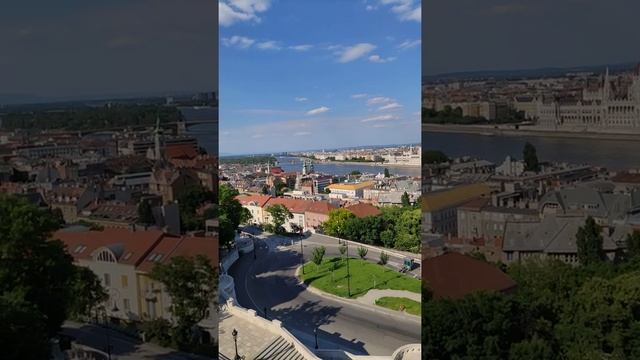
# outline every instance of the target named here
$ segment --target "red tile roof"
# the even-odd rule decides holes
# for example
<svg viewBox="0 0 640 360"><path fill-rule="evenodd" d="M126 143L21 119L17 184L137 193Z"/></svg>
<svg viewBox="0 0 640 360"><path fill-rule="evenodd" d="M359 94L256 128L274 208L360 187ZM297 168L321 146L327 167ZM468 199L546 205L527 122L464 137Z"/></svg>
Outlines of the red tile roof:
<svg viewBox="0 0 640 360"><path fill-rule="evenodd" d="M192 257L199 255L204 255L209 259L215 268L218 264L218 251L219 243L217 237L207 237L185 236L181 237L171 236L164 236L161 240L149 253L137 268L138 271L150 272L155 264L160 263L166 263L172 258L177 256Z"/></svg>
<svg viewBox="0 0 640 360"><path fill-rule="evenodd" d="M182 159L192 159L197 158L198 154L197 150L193 144L176 144L172 145L168 145L165 149L165 157L169 159L179 158Z"/></svg>
<svg viewBox="0 0 640 360"><path fill-rule="evenodd" d="M106 228L101 231L78 231L78 232L59 230L53 234L52 238L61 240L66 245L68 253L73 256L76 261L82 259L91 259L94 251L103 247L108 247L116 254L118 262L122 264L138 265L152 248L158 243L163 236L162 232L158 230L141 230L133 231L129 229L115 228Z"/></svg>
<svg viewBox="0 0 640 360"><path fill-rule="evenodd" d="M255 202L256 206L263 207L272 197L268 195L239 195L235 198L243 205L247 205L252 202Z"/></svg>
<svg viewBox="0 0 640 360"><path fill-rule="evenodd" d="M357 218L363 218L369 216L377 216L382 212L378 208L372 205L365 203L359 203L353 205L347 206L346 209L353 213Z"/></svg>
<svg viewBox="0 0 640 360"><path fill-rule="evenodd" d="M424 260L423 263L422 276L427 285L431 290L435 298L444 298L459 299L471 293L479 291L506 291L514 289L517 285L510 277L495 266L489 263L464 255L457 253L452 252Z"/></svg>
<svg viewBox="0 0 640 360"><path fill-rule="evenodd" d="M286 198L279 197L277 198L272 198L265 204L265 208L277 204L281 204L288 208L290 212L295 213L304 213L313 203L313 201L300 199Z"/></svg>
<svg viewBox="0 0 640 360"><path fill-rule="evenodd" d="M311 213L315 213L328 215L330 211L337 208L337 207L330 203L326 201L315 201L310 205L306 211Z"/></svg>

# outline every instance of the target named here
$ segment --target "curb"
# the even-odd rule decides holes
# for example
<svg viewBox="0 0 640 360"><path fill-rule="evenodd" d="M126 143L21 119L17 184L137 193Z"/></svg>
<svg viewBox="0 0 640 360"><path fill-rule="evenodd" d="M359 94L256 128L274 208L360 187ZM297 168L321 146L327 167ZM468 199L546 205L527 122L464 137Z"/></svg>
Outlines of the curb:
<svg viewBox="0 0 640 360"><path fill-rule="evenodd" d="M348 299L324 292L305 283L300 278L300 274L301 266L298 266L295 271L295 275L298 279L298 284L303 287L308 291L316 295L359 307L374 312L392 316L402 318L406 320L422 322L422 316L414 315L408 313L391 310L375 305L368 306L356 300Z"/></svg>
<svg viewBox="0 0 640 360"><path fill-rule="evenodd" d="M419 254L406 255L386 248L382 248L370 245L336 237L323 234L315 234L321 236L333 239L347 242L351 245L355 245L362 246L366 248L373 249L380 252L384 252L396 256L394 257L403 258L410 257L417 263L421 265L422 260Z"/></svg>

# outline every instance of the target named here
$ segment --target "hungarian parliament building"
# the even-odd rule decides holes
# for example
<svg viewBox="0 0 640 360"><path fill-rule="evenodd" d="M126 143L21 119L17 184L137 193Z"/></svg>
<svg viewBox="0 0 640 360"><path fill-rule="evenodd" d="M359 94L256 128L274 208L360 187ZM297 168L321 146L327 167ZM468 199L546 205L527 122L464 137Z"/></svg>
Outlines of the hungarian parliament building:
<svg viewBox="0 0 640 360"><path fill-rule="evenodd" d="M640 132L640 65L632 72L611 76L607 68L605 74L590 80L580 91L576 91L570 96L563 97L556 95L551 97L539 96L532 98L515 98L514 107L518 110L523 111L528 119L534 120L537 126L541 128L571 131L598 132Z"/></svg>

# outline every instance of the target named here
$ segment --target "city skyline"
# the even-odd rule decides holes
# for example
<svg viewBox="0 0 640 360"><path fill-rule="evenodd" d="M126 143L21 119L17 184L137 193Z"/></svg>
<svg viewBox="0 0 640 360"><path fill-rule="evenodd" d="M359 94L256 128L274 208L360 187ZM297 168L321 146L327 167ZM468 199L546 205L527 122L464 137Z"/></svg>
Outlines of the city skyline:
<svg viewBox="0 0 640 360"><path fill-rule="evenodd" d="M289 2L250 1L251 6L243 7L236 2L226 1L220 3L221 48L220 57L221 69L220 86L225 89L220 95L220 155L291 151L377 143L382 136L389 143L419 142L420 82L420 2L382 0L346 3L334 1L320 5ZM332 19L328 28L326 19Z"/></svg>
<svg viewBox="0 0 640 360"><path fill-rule="evenodd" d="M427 76L454 72L527 69L600 65L632 62L640 59L640 49L632 46L619 46L620 43L632 43L639 33L634 16L640 9L640 3L627 0L604 1L588 0L535 1L531 0L490 0L481 2L469 0L446 1L434 0L425 3L424 13L425 17L422 35L425 45L422 50L422 73ZM455 19L457 23L465 26L451 26L451 19Z"/></svg>
<svg viewBox="0 0 640 360"><path fill-rule="evenodd" d="M0 15L0 42L4 45L0 60L0 103L52 102L79 98L122 97L180 92L217 91L218 78L218 48L212 39L217 37L217 8L214 3L203 0L191 1L189 6L168 0L151 1L147 0L113 1L106 3L89 3L73 0L61 4L36 0L6 5Z"/></svg>

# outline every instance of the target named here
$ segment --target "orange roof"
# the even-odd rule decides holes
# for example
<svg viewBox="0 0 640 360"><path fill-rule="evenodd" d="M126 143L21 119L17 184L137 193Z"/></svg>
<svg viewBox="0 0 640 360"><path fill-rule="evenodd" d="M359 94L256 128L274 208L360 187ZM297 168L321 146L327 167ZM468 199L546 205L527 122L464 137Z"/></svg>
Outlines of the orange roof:
<svg viewBox="0 0 640 360"><path fill-rule="evenodd" d="M158 230L141 230L133 231L129 229L115 228L106 228L101 231L68 231L62 230L56 231L51 238L60 240L67 246L67 251L76 261L82 259L91 259L94 251L104 247L109 248L116 256L119 263L123 264L138 265L152 248L160 241L164 234Z"/></svg>
<svg viewBox="0 0 640 360"><path fill-rule="evenodd" d="M346 209L353 213L357 218L363 218L369 216L377 216L382 212L378 208L372 205L365 203L359 203L353 205L347 206Z"/></svg>
<svg viewBox="0 0 640 360"><path fill-rule="evenodd" d="M515 288L517 285L510 277L495 266L484 261L478 260L471 257L457 253L451 252L422 261L423 267L422 273L423 279L431 290L435 298L444 298L459 299L471 293L479 291L507 291Z"/></svg>
<svg viewBox="0 0 640 360"><path fill-rule="evenodd" d="M306 211L312 213L324 214L328 214L331 210L338 208L337 207L330 203L326 201L314 201L309 207Z"/></svg>
<svg viewBox="0 0 640 360"><path fill-rule="evenodd" d="M269 199L265 206L266 207L273 206L271 205L281 204L288 208L290 212L295 213L304 213L313 203L313 201L300 199L286 198L279 197L277 198L273 198Z"/></svg>
<svg viewBox="0 0 640 360"><path fill-rule="evenodd" d="M172 258L177 256L192 257L199 255L205 255L211 262L212 266L216 267L218 264L218 237L207 237L185 236L181 237L169 236L165 236L160 241L149 253L137 268L139 271L150 272L155 264L160 263L166 263Z"/></svg>
<svg viewBox="0 0 640 360"><path fill-rule="evenodd" d="M251 194L253 195L240 195L236 196L236 199L243 205L248 205L253 202L255 206L264 207L264 206L272 197L269 195L255 195Z"/></svg>
<svg viewBox="0 0 640 360"><path fill-rule="evenodd" d="M170 159L177 158L188 159L192 159L197 158L198 154L197 150L193 144L173 144L171 145L167 145L165 149L165 154L166 158Z"/></svg>

